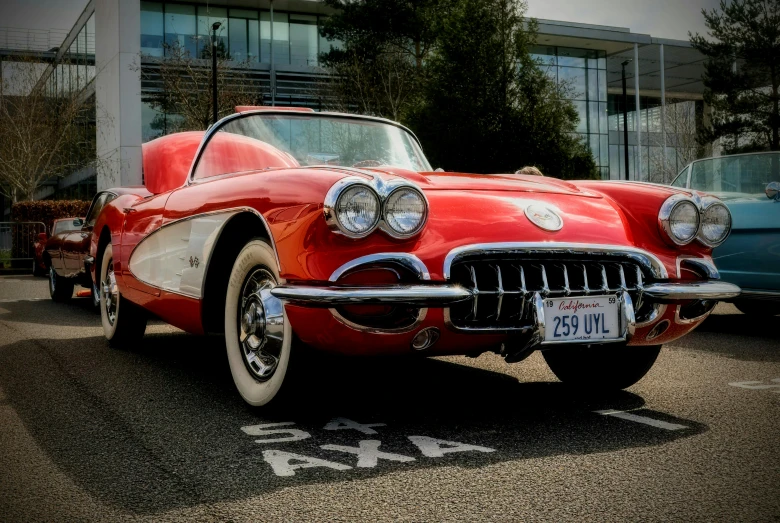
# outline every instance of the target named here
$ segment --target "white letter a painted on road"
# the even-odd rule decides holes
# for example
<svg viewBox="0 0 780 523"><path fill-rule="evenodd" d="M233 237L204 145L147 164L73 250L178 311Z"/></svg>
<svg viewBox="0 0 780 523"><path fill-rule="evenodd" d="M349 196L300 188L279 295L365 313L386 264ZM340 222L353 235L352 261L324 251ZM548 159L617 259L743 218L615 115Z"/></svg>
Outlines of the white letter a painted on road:
<svg viewBox="0 0 780 523"><path fill-rule="evenodd" d="M445 454L449 453L473 451L487 453L496 451L490 448L468 444L443 440L422 436L408 436L408 439L419 448L422 454L427 457L441 457Z"/></svg>
<svg viewBox="0 0 780 523"><path fill-rule="evenodd" d="M358 447L354 447L335 445L330 444L321 446L322 449L356 454L358 457L357 467L362 468L372 468L376 466L379 459L385 459L390 461L403 462L415 461L413 457L379 451L380 441L376 440L361 440Z"/></svg>
<svg viewBox="0 0 780 523"><path fill-rule="evenodd" d="M277 476L295 476L295 470L307 468L323 467L341 471L351 469L350 466L334 462L283 451L273 450L267 450L262 453L265 461L270 465Z"/></svg>

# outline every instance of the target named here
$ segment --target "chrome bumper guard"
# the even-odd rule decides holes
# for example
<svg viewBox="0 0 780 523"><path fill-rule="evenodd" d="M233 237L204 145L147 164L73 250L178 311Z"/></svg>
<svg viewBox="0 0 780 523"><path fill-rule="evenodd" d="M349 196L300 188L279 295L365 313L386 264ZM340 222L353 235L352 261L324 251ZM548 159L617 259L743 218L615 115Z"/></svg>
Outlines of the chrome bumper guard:
<svg viewBox="0 0 780 523"><path fill-rule="evenodd" d="M293 304L316 307L330 307L348 305L405 305L425 307L441 307L469 299L473 297L473 292L459 285L445 284L420 284L422 285L371 286L301 286L285 285L274 288L271 292L277 298ZM739 287L729 283L716 281L685 283L655 283L645 286L641 292L642 299L652 302L667 303L690 300L723 300L738 297L741 291Z"/></svg>

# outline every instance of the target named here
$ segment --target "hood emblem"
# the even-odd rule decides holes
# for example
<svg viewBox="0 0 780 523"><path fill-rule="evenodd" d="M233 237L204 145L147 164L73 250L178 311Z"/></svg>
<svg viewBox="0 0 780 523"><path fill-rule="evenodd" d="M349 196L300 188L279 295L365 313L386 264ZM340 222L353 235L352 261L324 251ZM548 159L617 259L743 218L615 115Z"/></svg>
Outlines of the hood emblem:
<svg viewBox="0 0 780 523"><path fill-rule="evenodd" d="M549 205L541 203L531 203L525 207L525 214L530 221L540 228L550 231L557 231L561 229L563 225L563 220L553 207Z"/></svg>

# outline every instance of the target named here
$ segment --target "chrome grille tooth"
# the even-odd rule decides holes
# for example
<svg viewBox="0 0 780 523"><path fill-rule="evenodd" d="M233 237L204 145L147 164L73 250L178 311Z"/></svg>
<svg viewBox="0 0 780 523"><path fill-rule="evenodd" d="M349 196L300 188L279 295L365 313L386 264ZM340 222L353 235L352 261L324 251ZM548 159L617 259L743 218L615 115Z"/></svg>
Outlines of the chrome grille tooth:
<svg viewBox="0 0 780 523"><path fill-rule="evenodd" d="M636 279L637 283L636 286L637 290L642 290L644 286L643 283L643 277L641 269L638 265L636 267L635 265L636 275Z"/></svg>
<svg viewBox="0 0 780 523"><path fill-rule="evenodd" d="M618 265L620 281L620 290L622 291L626 291L627 289L625 275L624 269L622 264L619 263Z"/></svg>
<svg viewBox="0 0 780 523"><path fill-rule="evenodd" d="M565 263L561 263L560 267L562 268L563 272L564 281L563 294L564 296L568 296L572 293L571 292L568 274L567 267Z"/></svg>
<svg viewBox="0 0 780 523"><path fill-rule="evenodd" d="M500 317L502 304L504 291L503 287L502 276L500 266L497 262L495 267L497 279L498 289L498 295L496 317L497 321Z"/></svg>
<svg viewBox="0 0 780 523"><path fill-rule="evenodd" d="M600 267L601 271L602 285L600 290L604 292L608 292L609 290L609 286L605 265L599 262L598 266Z"/></svg>
<svg viewBox="0 0 780 523"><path fill-rule="evenodd" d="M582 265L583 275L584 287L583 289L586 296L590 294L590 289L588 285L588 280L586 264L584 262Z"/></svg>
<svg viewBox="0 0 780 523"><path fill-rule="evenodd" d="M523 318L525 310L525 305L527 294L526 284L523 266L520 264L519 268L521 287L521 291L522 293L520 301L520 307L519 318Z"/></svg>
<svg viewBox="0 0 780 523"><path fill-rule="evenodd" d="M477 282L477 278L475 268L471 264L470 269L471 278L473 286L473 291L474 295L472 305L472 315L474 320L477 320L478 304L479 290Z"/></svg>
<svg viewBox="0 0 780 523"><path fill-rule="evenodd" d="M550 291L547 276L545 267L543 263L539 266L541 270L541 275L543 283L543 287L541 291L542 296L546 296L550 294Z"/></svg>

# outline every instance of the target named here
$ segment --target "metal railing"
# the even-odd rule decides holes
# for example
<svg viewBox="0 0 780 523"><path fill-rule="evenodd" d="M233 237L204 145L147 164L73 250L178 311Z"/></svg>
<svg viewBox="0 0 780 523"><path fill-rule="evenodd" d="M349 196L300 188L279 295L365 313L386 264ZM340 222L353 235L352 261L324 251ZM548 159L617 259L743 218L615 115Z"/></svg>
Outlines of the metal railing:
<svg viewBox="0 0 780 523"><path fill-rule="evenodd" d="M41 222L15 222L0 222L0 268L4 267L8 268L27 265L26 263L21 263L32 261L35 257L35 250L34 243L37 239L38 234L42 232L48 232L45 224Z"/></svg>

